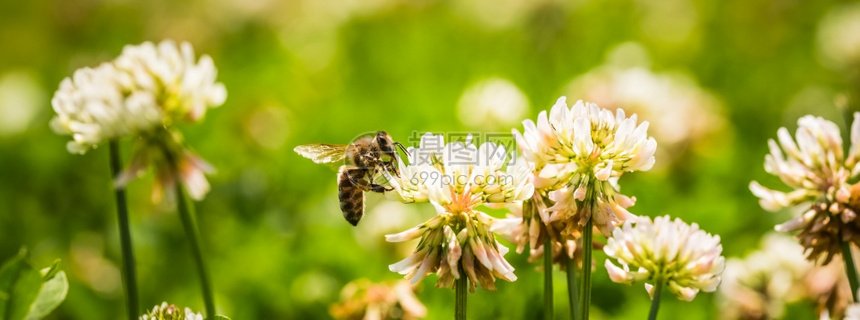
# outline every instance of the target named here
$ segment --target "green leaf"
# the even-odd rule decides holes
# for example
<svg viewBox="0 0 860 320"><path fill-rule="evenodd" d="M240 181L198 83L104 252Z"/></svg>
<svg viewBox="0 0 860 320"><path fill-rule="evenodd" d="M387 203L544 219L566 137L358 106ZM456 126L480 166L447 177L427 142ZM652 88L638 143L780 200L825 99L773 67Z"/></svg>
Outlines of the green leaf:
<svg viewBox="0 0 860 320"><path fill-rule="evenodd" d="M26 265L27 266L21 269L13 285L10 298L8 302L6 313L6 320L25 320L29 311L31 306L36 299L42 286L42 279L41 274L30 266Z"/></svg>
<svg viewBox="0 0 860 320"><path fill-rule="evenodd" d="M63 302L68 292L68 283L66 275L63 271L54 271L54 276L43 283L37 297L31 306L28 314L26 320L33 320L40 319L46 316ZM57 262L50 268L43 269L43 274L50 274L44 271L56 270Z"/></svg>
<svg viewBox="0 0 860 320"><path fill-rule="evenodd" d="M210 320L229 320L231 319L226 316L222 315L216 315L215 317ZM207 320L209 320L208 317Z"/></svg>
<svg viewBox="0 0 860 320"><path fill-rule="evenodd" d="M27 251L22 249L20 253L5 263L0 270L0 320L37 320L46 316L63 302L68 292L68 284L66 274L59 269L59 260L55 261L51 266L40 271L33 268L27 261Z"/></svg>
<svg viewBox="0 0 860 320"><path fill-rule="evenodd" d="M33 269L25 262L26 252L27 251L23 250L19 254L6 262L0 268L0 319L8 319L8 312L11 308L10 305L14 287L22 271L26 269Z"/></svg>

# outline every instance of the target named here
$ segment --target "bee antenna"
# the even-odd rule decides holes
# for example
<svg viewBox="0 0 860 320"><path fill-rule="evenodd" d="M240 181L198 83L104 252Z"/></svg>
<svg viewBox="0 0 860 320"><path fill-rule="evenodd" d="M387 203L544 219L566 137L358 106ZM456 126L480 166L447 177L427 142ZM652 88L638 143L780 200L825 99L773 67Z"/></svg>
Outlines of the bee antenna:
<svg viewBox="0 0 860 320"><path fill-rule="evenodd" d="M394 146L395 145L401 149L406 155L409 155L409 153L405 147L404 146L404 145L399 142L394 142Z"/></svg>

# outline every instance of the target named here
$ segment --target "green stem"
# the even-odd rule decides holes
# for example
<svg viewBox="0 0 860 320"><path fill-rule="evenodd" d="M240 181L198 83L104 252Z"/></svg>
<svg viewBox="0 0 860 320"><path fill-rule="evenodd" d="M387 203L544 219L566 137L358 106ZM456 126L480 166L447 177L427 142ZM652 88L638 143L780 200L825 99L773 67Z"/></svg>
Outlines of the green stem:
<svg viewBox="0 0 860 320"><path fill-rule="evenodd" d="M659 307L661 298L661 294L663 285L663 279L658 279L655 287L648 319L651 320L656 320Z"/></svg>
<svg viewBox="0 0 860 320"><path fill-rule="evenodd" d="M552 245L550 237L547 231L545 238L543 255L544 253L544 315L545 319L554 319L553 292L552 251Z"/></svg>
<svg viewBox="0 0 860 320"><path fill-rule="evenodd" d="M140 316L137 284L136 279L135 262L129 222L127 202L125 188L115 186L115 198L117 209L119 231L123 264L123 279L126 291L127 305L128 316L130 320L136 320ZM117 140L111 140L109 143L109 149L110 167L112 175L112 183L119 176L122 170L121 161L119 151L119 144Z"/></svg>
<svg viewBox="0 0 860 320"><path fill-rule="evenodd" d="M579 289L577 285L576 276L576 268L575 259L570 257L565 254L564 256L566 261L567 279L567 285L571 320L577 320L580 312L578 306L579 302L579 298L578 293Z"/></svg>
<svg viewBox="0 0 860 320"><path fill-rule="evenodd" d="M583 275L582 292L581 319L589 319L589 310L591 297L592 249L593 219L589 219L584 229L583 242Z"/></svg>
<svg viewBox="0 0 860 320"><path fill-rule="evenodd" d="M192 248L193 254L195 261L201 284L205 306L207 319L212 318L216 315L215 310L215 304L209 277L200 245L200 236L194 218L191 206L187 203L181 183L176 183L176 194L178 210L185 230L185 233Z"/></svg>
<svg viewBox="0 0 860 320"><path fill-rule="evenodd" d="M467 301L468 279L462 266L462 261L459 266L459 271L460 277L457 281L455 289L456 291L455 320L467 320Z"/></svg>
<svg viewBox="0 0 860 320"><path fill-rule="evenodd" d="M843 259L845 266L846 273L848 278L852 293L852 296L855 302L860 301L858 298L858 289L860 289L858 286L858 278L853 259L852 253L850 249L850 242L842 242L842 249Z"/></svg>

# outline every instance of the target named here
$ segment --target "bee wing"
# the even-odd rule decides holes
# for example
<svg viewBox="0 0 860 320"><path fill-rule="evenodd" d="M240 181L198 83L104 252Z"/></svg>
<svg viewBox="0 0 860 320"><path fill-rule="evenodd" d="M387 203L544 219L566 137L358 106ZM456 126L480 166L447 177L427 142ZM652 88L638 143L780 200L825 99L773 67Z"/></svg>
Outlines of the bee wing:
<svg viewBox="0 0 860 320"><path fill-rule="evenodd" d="M300 155L313 161L319 164L323 164L337 162L344 160L346 156L348 145L320 144L308 144L306 145L301 145L294 148L294 151Z"/></svg>

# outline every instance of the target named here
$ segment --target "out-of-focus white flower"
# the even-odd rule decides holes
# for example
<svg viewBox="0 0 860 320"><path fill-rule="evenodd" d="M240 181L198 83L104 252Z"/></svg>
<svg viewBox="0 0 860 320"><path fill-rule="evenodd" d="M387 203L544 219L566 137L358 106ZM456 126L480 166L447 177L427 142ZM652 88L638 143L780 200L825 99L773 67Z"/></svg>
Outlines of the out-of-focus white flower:
<svg viewBox="0 0 860 320"><path fill-rule="evenodd" d="M846 310L844 320L860 320L860 303L854 303L849 306Z"/></svg>
<svg viewBox="0 0 860 320"><path fill-rule="evenodd" d="M460 1L452 3L453 11L458 13L466 19L481 26L493 29L501 29L508 28L523 21L525 17L533 13L535 9L552 1L541 0L515 0L502 2L487 0L477 0L473 1Z"/></svg>
<svg viewBox="0 0 860 320"><path fill-rule="evenodd" d="M663 148L679 148L692 141L696 141L719 129L725 122L722 116L718 114L719 104L715 97L698 86L689 78L681 75L665 73L655 73L646 68L640 67L619 68L611 66L605 66L593 70L573 80L569 86L568 93L594 102L603 107L612 109L621 108L638 114L650 120L653 125L651 132L660 141Z"/></svg>
<svg viewBox="0 0 860 320"><path fill-rule="evenodd" d="M744 319L781 318L784 311L785 303L791 303L799 300L807 293L803 285L803 280L807 273L813 268L812 264L806 261L801 248L795 241L788 237L780 234L772 233L764 237L761 249L750 254L744 259L731 258L727 261L725 270L722 275L722 281L719 292L726 319Z"/></svg>
<svg viewBox="0 0 860 320"><path fill-rule="evenodd" d="M604 252L619 263L620 267L607 258L605 265L611 280L618 283L646 282L646 288L653 296L653 285L659 282L666 284L666 288L680 299L690 302L700 290L707 292L715 291L720 282L720 274L723 270L725 263L719 236L714 236L699 229L696 223L689 225L678 219L673 220L668 216L656 217L653 222L647 217L639 218L635 225L628 220L623 226L615 229L604 248Z"/></svg>
<svg viewBox="0 0 860 320"><path fill-rule="evenodd" d="M338 319L400 319L407 320L425 318L427 312L426 308L416 297L413 288L408 281L403 280L394 282L378 283L373 283L366 279L361 279L348 283L341 292L341 302L331 306L329 311L333 318Z"/></svg>
<svg viewBox="0 0 860 320"><path fill-rule="evenodd" d="M202 314L193 312L190 308L186 308L182 310L174 305L168 305L165 301L161 305L157 305L151 310L140 317L140 320L203 320Z"/></svg>
<svg viewBox="0 0 860 320"><path fill-rule="evenodd" d="M461 97L457 107L460 121L469 127L485 130L492 130L511 126L523 118L530 108L527 98L516 85L506 79L498 78L489 78L478 82L466 89Z"/></svg>
<svg viewBox="0 0 860 320"><path fill-rule="evenodd" d="M0 76L0 136L12 136L21 133L31 125L32 121L43 108L45 102L44 93L35 76L29 70L20 70L6 73Z"/></svg>
<svg viewBox="0 0 860 320"><path fill-rule="evenodd" d="M73 140L68 143L67 147L70 152L83 154L106 140L134 134L143 131L147 131L163 122L163 111L155 105L155 99L148 93L126 94L125 89L118 80L123 76L111 63L105 63L95 68L84 68L76 70L73 76L62 81L52 100L52 105L57 115L50 124L56 133L72 135Z"/></svg>
<svg viewBox="0 0 860 320"><path fill-rule="evenodd" d="M196 121L201 119L209 107L221 106L226 98L226 90L222 84L216 82L217 71L211 58L207 55L203 55L196 61L193 47L186 41L178 45L174 41L166 40L156 45L150 42L145 42L139 45L124 47L122 53L114 62L115 67L124 74L116 80L126 88L149 95L147 102L155 104L169 116L165 120L168 125L171 121L182 120Z"/></svg>
<svg viewBox="0 0 860 320"><path fill-rule="evenodd" d="M816 266L805 259L802 248L793 239L781 233L770 233L763 238L761 248L751 253L743 259L732 258L727 261L719 291L719 297L722 319L778 319L784 317L785 305L802 301L817 304L822 320L834 315L838 320L844 312L850 292L842 263L835 263L825 266Z"/></svg>
<svg viewBox="0 0 860 320"><path fill-rule="evenodd" d="M633 21L639 21L639 26L642 37L661 42L665 44L682 45L686 43L696 32L702 20L695 1L687 0L677 0L655 1L640 0L634 2L637 14L642 14Z"/></svg>
<svg viewBox="0 0 860 320"><path fill-rule="evenodd" d="M560 220L570 221L574 229L581 229L591 218L604 235L609 235L611 229L632 215L625 209L635 203L635 199L617 193L617 180L624 172L647 171L653 166L656 141L647 135L648 121L637 124L637 116L626 117L622 108L613 113L594 104L579 101L568 109L565 97L560 97L548 115L544 110L539 114L536 123L529 119L523 122L525 132L513 131L523 157L533 165L534 173L533 181L536 188L548 192L547 196L554 201L554 205L540 212L545 223Z"/></svg>
<svg viewBox="0 0 860 320"><path fill-rule="evenodd" d="M426 174L410 176L403 163L400 177L386 176L404 202L430 201L437 210L437 215L425 223L401 233L385 236L388 242L399 242L422 238L414 254L401 261L390 266L391 270L405 275L415 284L432 272L440 276L436 286L449 287L465 273L471 281L471 291L479 282L484 289L493 290L495 277L510 281L515 281L514 268L502 257L508 250L497 241L491 229L496 219L475 209L480 205L491 203L510 203L531 198L534 189L529 181L530 169L521 161L505 165L510 156L503 147L490 143L475 147L468 138L466 143L456 142L444 144L441 136L426 134L422 138L419 148L409 148L409 164L422 167L413 171Z"/></svg>
<svg viewBox="0 0 860 320"><path fill-rule="evenodd" d="M860 64L860 4L855 3L836 6L826 14L819 24L817 37L818 51L825 64L835 69L846 68Z"/></svg>
<svg viewBox="0 0 860 320"><path fill-rule="evenodd" d="M156 46L149 41L137 46L126 46L117 60L94 67L78 69L71 78L64 79L51 102L57 115L51 122L53 128L57 133L71 135L74 140L67 145L70 152L83 153L106 140L152 131L180 120L196 121L203 117L208 107L221 105L227 96L223 85L215 82L216 70L211 59L206 54L196 63L191 45L183 42L179 48L174 42L167 40Z"/></svg>
<svg viewBox="0 0 860 320"><path fill-rule="evenodd" d="M860 113L855 113L851 131L851 146L846 158L843 154L843 143L838 126L832 122L819 117L807 116L799 118L797 131L794 140L786 128L780 128L777 132L779 143L772 139L768 141L770 152L765 158L765 171L778 177L793 190L786 192L777 191L762 186L756 181L751 182L750 189L760 200L760 204L765 210L774 211L787 207L803 204L810 205L810 209L794 219L776 226L776 230L785 232L803 229L799 236L802 246L809 250L808 258L815 260L822 254L826 255L825 264L829 262L834 254L838 254L842 240L860 243L860 231L854 222L857 214L851 200L857 198L857 191L847 180L857 176L860 170L857 164L860 159Z"/></svg>
<svg viewBox="0 0 860 320"><path fill-rule="evenodd" d="M431 216L431 212L423 209L433 209L419 207L392 201L386 201L373 206L361 221L366 221L361 228L355 228L353 235L357 243L367 250L371 251L380 249L380 247L389 247L392 245L386 242L384 236L387 234L395 233L412 227L425 221ZM416 243L405 242L395 245L392 252L405 256L411 254L414 250Z"/></svg>
<svg viewBox="0 0 860 320"><path fill-rule="evenodd" d="M196 61L191 45L187 43L177 44L169 39L156 45L149 42L134 46L126 46L119 58L94 68L84 68L77 70L71 78L64 79L52 100L52 105L57 115L51 122L52 127L57 133L71 135L73 140L67 144L68 151L82 154L107 140L135 136L135 150L131 166L117 179L116 184L122 186L147 169L151 163L155 168L157 177L156 195L160 194L158 186L171 187L178 181L183 181L193 199L201 199L210 188L204 174L211 172L211 167L184 146L180 135L171 125L179 121L199 121L209 107L221 105L227 96L223 84L215 82L217 72L211 58L205 54Z"/></svg>

